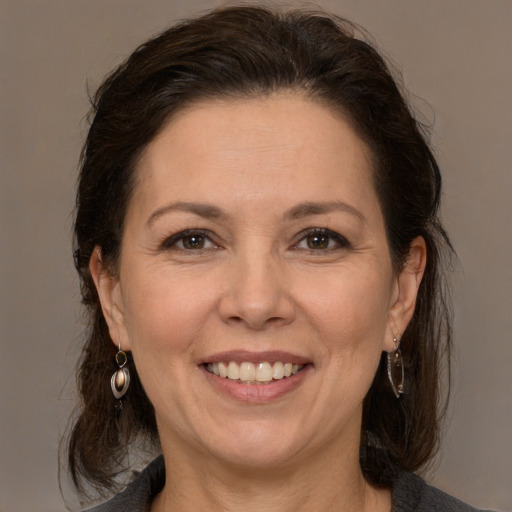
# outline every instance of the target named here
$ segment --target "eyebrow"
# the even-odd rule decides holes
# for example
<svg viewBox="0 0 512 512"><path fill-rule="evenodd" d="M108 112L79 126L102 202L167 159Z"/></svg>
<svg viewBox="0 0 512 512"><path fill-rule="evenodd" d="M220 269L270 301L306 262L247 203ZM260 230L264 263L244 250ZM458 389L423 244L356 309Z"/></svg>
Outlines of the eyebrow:
<svg viewBox="0 0 512 512"><path fill-rule="evenodd" d="M174 211L180 211L194 214L200 217L208 219L216 219L227 215L220 208L207 204L191 202L176 202L161 207L154 211L149 217L146 222L149 227L159 218L168 213Z"/></svg>
<svg viewBox="0 0 512 512"><path fill-rule="evenodd" d="M335 201L321 202L306 202L298 204L287 211L284 216L284 220L297 220L305 217L330 213L334 211L339 211L351 214L359 218L362 222L366 222L364 215L356 208L340 200ZM216 219L228 216L221 208L208 204L192 202L176 202L160 207L151 214L146 222L147 226L151 226L157 219L170 212L176 211L180 211L194 214L200 217L208 219Z"/></svg>
<svg viewBox="0 0 512 512"><path fill-rule="evenodd" d="M340 200L334 200L336 201L320 202L306 202L296 205L286 212L285 219L295 220L314 215L330 213L334 211L338 211L351 214L355 216L365 223L366 220L363 214L357 209L351 205Z"/></svg>

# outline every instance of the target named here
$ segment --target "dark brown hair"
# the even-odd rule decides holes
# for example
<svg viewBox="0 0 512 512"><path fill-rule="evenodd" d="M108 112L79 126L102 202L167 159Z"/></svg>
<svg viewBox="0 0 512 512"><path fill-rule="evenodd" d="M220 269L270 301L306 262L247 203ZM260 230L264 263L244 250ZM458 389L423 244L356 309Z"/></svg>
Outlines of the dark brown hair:
<svg viewBox="0 0 512 512"><path fill-rule="evenodd" d="M142 439L158 445L154 410L142 387L132 360L128 361L133 379L119 415L108 382L116 369L115 352L88 267L93 249L100 246L104 262L115 274L120 248L125 212L131 196L138 157L163 126L179 110L196 101L210 98L263 96L279 90L293 90L342 112L373 152L374 182L385 220L389 245L395 270L400 271L414 238L421 235L427 243L427 268L420 287L415 313L401 340L408 391L397 401L387 380L384 356L364 404L360 463L366 478L377 484L389 485L399 470L417 470L425 466L436 451L439 437L440 400L440 367L450 343L451 321L443 277L443 263L452 248L438 218L441 184L439 169L429 148L424 127L416 121L388 67L360 29L345 20L324 14L299 11L282 12L258 7L230 7L176 25L140 47L103 82L93 100L92 121L82 155L75 224L75 264L80 277L83 300L92 320L79 365L78 382L81 400L69 438L68 458L71 477L79 490L84 491L83 481L87 481L103 494L115 488L115 476L125 469L127 453Z"/></svg>

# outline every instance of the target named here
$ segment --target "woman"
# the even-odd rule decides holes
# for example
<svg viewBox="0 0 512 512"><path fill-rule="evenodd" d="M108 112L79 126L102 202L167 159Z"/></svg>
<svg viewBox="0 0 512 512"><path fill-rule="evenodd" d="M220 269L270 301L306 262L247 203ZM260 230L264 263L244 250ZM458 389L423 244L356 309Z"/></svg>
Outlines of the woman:
<svg viewBox="0 0 512 512"><path fill-rule="evenodd" d="M258 7L225 8L179 25L141 46L102 84L94 100L92 123L83 153L75 222L76 266L81 278L83 298L93 320L80 363L81 407L68 443L70 471L77 488L85 493L87 481L102 496L120 486L117 477L130 466L128 455L148 446L162 452L122 493L93 511L275 510L356 511L475 510L427 485L413 472L425 467L437 450L441 404L440 369L449 352L450 318L443 286L443 262L451 247L437 216L442 179L420 125L414 120L383 60L369 44L353 36L354 27L344 20L302 12L279 13Z"/></svg>

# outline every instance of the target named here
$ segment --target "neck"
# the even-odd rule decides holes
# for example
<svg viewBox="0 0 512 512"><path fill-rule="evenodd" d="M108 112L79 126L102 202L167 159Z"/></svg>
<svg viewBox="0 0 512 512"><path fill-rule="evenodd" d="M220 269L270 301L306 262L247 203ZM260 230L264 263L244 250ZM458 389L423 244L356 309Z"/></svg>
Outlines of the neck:
<svg viewBox="0 0 512 512"><path fill-rule="evenodd" d="M184 460L171 454L167 457L164 449L164 458L166 462L166 485L154 502L151 512L169 512L179 510L183 512L202 510L230 512L243 510L247 512L296 512L314 510L318 512L352 512L377 511L388 512L391 508L391 496L388 490L374 488L365 481L360 469L357 450L348 457L347 451L332 450L326 454L318 454L279 468L254 468L235 466L199 455ZM200 464L190 464L189 460L198 460Z"/></svg>

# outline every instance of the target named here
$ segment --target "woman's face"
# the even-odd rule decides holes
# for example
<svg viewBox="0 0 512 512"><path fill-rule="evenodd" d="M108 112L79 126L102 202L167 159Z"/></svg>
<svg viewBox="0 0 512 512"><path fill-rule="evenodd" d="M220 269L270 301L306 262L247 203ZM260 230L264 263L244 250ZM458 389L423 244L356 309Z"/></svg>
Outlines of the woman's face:
<svg viewBox="0 0 512 512"><path fill-rule="evenodd" d="M214 459L253 467L279 467L337 450L358 454L363 399L371 384L383 350L393 349L393 336L402 332L409 318L404 294L415 295L417 275L413 286L407 284L411 278L393 273L383 218L373 185L370 151L343 118L326 107L298 95L283 93L257 99L222 100L199 103L174 117L146 149L137 167L138 179L126 216L118 278L107 277L98 261L91 264L114 343L132 351L137 370L155 411L163 449L192 460Z"/></svg>

